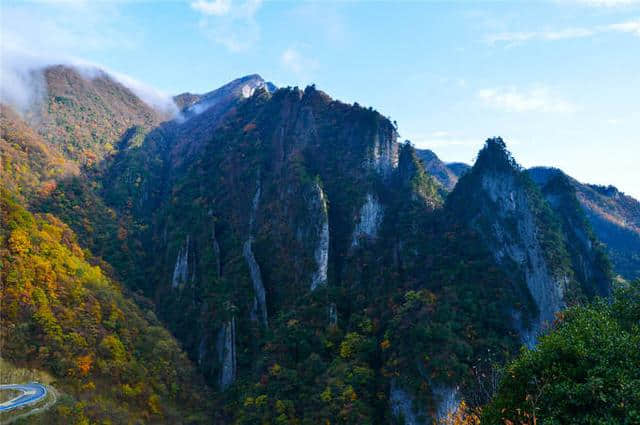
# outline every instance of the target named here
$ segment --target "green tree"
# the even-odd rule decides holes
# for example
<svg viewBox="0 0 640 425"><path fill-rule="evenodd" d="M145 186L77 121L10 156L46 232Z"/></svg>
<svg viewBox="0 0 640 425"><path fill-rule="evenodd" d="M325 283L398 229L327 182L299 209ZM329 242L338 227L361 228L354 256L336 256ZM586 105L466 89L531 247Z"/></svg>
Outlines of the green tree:
<svg viewBox="0 0 640 425"><path fill-rule="evenodd" d="M640 315L640 280L618 287L611 302L600 300L590 306L572 308L562 315L556 330L542 338L535 350L523 350L518 358L508 365L497 395L484 411L484 424L503 424L507 420L517 423L534 423L534 419L539 424L640 424Z"/></svg>

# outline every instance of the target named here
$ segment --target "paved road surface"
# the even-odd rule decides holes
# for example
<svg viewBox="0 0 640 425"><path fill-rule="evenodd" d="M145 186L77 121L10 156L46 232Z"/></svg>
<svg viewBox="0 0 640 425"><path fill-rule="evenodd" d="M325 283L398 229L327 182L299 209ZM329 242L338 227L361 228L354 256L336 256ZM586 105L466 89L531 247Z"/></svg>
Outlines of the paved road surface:
<svg viewBox="0 0 640 425"><path fill-rule="evenodd" d="M19 407L35 403L39 401L45 397L47 393L46 387L36 382L32 382L27 384L22 384L0 385L0 391L5 390L13 390L20 391L22 394L10 400L0 404L0 412L12 410Z"/></svg>

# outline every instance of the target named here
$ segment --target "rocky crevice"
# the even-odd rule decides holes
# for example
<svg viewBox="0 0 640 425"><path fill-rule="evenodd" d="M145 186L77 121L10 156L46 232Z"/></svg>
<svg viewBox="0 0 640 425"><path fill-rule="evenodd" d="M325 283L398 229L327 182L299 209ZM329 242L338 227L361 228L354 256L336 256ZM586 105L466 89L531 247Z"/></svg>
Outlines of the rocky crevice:
<svg viewBox="0 0 640 425"><path fill-rule="evenodd" d="M177 288L184 284L188 281L189 263L190 238L188 235L184 244L180 249L178 253L172 277L172 288Z"/></svg>
<svg viewBox="0 0 640 425"><path fill-rule="evenodd" d="M217 240L215 227L214 225L212 232L212 242L213 252L215 257L214 261L214 265L216 273L216 277L220 278L222 273L221 266L221 253L220 246Z"/></svg>
<svg viewBox="0 0 640 425"><path fill-rule="evenodd" d="M408 392L396 384L397 383L392 379L390 391L390 402L392 415L401 423L405 425L426 425L426 422L418 420L419 414L415 413L413 407L413 399Z"/></svg>
<svg viewBox="0 0 640 425"><path fill-rule="evenodd" d="M218 356L218 360L221 367L219 381L219 386L220 390L224 391L235 381L237 368L236 361L236 324L235 317L223 324L218 333L216 345Z"/></svg>
<svg viewBox="0 0 640 425"><path fill-rule="evenodd" d="M399 385L395 379L392 379L390 389L390 396L389 400L392 414L394 418L404 425L426 425L432 423L450 423L446 420L456 414L461 401L459 391L455 388L447 386L436 386L432 387L433 401L435 404L430 414L424 409L418 408L414 398L411 394ZM433 420L428 420L431 415Z"/></svg>
<svg viewBox="0 0 640 425"><path fill-rule="evenodd" d="M311 284L311 291L315 290L318 286L326 284L327 280L329 253L329 227L327 203L325 195L320 185L316 182L314 189L315 196L311 203L311 207L319 217L320 226L317 244L314 253L314 258L317 268L312 277Z"/></svg>
<svg viewBox="0 0 640 425"><path fill-rule="evenodd" d="M256 190L252 202L249 218L249 236L243 246L243 255L249 269L250 276L254 291L254 299L251 311L251 316L252 320L259 320L266 328L268 325L266 299L266 294L262 279L260 267L255 258L252 247L253 245L253 231L260 200L261 192L261 184L259 174L258 175Z"/></svg>

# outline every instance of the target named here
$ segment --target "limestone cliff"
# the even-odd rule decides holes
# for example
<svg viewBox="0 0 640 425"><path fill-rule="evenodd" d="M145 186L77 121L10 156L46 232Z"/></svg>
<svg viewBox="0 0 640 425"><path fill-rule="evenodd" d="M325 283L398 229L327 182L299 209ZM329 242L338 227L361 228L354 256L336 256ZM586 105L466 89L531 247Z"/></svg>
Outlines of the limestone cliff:
<svg viewBox="0 0 640 425"><path fill-rule="evenodd" d="M569 263L569 258L558 220L542 197L539 191L511 157L501 139L489 139L470 172L461 178L449 199L448 206L470 226L481 234L497 262L511 275L522 278L526 285L528 297L533 301L536 311L535 317L529 325L516 324L525 343L534 344L537 336L552 324L556 313L565 307L574 294L574 276ZM514 317L521 318L521 312L515 312Z"/></svg>

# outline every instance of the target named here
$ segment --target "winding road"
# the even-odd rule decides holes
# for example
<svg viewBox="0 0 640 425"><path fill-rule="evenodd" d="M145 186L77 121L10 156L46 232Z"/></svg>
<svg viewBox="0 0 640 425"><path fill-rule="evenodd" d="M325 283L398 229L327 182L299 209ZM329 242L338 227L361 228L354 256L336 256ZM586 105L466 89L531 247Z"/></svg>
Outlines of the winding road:
<svg viewBox="0 0 640 425"><path fill-rule="evenodd" d="M44 398L47 394L47 390L45 386L36 382L32 382L27 384L20 384L0 385L0 391L5 390L14 390L23 393L12 399L0 404L0 412L9 411L17 408L35 403Z"/></svg>

